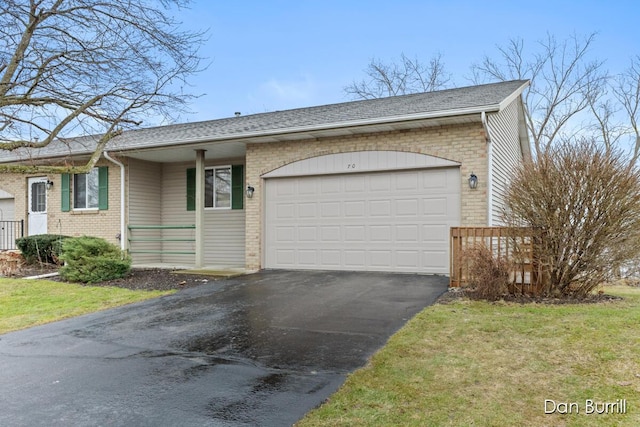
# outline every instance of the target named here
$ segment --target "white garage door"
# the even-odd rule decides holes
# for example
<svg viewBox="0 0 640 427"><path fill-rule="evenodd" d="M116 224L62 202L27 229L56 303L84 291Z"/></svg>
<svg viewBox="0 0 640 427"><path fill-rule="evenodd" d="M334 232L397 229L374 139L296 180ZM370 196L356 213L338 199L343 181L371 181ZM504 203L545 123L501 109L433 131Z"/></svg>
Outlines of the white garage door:
<svg viewBox="0 0 640 427"><path fill-rule="evenodd" d="M15 239L21 236L15 224L0 222L0 250L15 249ZM14 198L2 198L4 192L0 189L0 221L14 221L15 213L14 215L15 206L15 202Z"/></svg>
<svg viewBox="0 0 640 427"><path fill-rule="evenodd" d="M449 274L449 228L460 224L460 168L437 168L429 169L275 178L266 179L265 248L265 266L269 268L412 272Z"/></svg>
<svg viewBox="0 0 640 427"><path fill-rule="evenodd" d="M14 221L14 215L15 200L12 198L0 198L0 221Z"/></svg>

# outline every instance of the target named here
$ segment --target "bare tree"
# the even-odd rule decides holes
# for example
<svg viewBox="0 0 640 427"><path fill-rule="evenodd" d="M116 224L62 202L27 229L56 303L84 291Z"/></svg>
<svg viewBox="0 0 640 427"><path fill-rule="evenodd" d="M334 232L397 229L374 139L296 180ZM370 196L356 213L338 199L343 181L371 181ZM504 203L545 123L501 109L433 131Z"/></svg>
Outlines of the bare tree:
<svg viewBox="0 0 640 427"><path fill-rule="evenodd" d="M203 32L180 31L179 24L170 15L171 9L185 7L190 0L3 0L0 4L0 150L27 150L43 147L55 140L62 141L77 135L98 134L95 152L88 164L80 169L89 170L98 159L106 143L123 129L137 126L145 119L165 120L185 111L189 95L181 93L187 77L199 70L200 62L197 51L203 40ZM4 164L0 172L19 170Z"/></svg>
<svg viewBox="0 0 640 427"><path fill-rule="evenodd" d="M428 92L446 88L450 83L451 75L446 72L441 53L434 55L426 65L417 59L411 59L403 53L399 62L386 63L379 59L372 59L365 70L367 78L359 82L355 81L344 88L344 92L355 99L371 99L420 92Z"/></svg>
<svg viewBox="0 0 640 427"><path fill-rule="evenodd" d="M485 56L480 63L472 65L470 79L476 84L498 81L528 79L531 83L523 95L526 106L526 123L537 154L543 152L555 141L582 134L587 130L606 136L612 144L619 139L619 127L611 121L607 122L610 126L604 130L598 121L593 122L593 107L597 106L600 112L613 116L618 107L605 99L608 76L602 61L590 58L590 52L597 35L593 33L585 37L574 35L560 41L550 34L538 42L534 51L527 50L523 39L512 39L504 46L498 46L498 57ZM412 60L403 54L399 63L386 63L375 59L370 62L365 72L368 78L345 87L345 92L355 98L364 99L443 89L451 82L451 75L445 72L441 55L434 56L428 65L421 64L417 59ZM625 88L622 93L628 93L629 89Z"/></svg>
<svg viewBox="0 0 640 427"><path fill-rule="evenodd" d="M597 34L593 33L583 38L574 35L562 41L558 41L554 36L549 35L538 43L538 51L531 53L525 51L525 42L521 39L513 39L505 46L498 46L499 59L487 56L479 63L472 66L472 81L477 84L489 81L503 81L519 79L529 79L531 83L523 96L527 107L526 116L527 126L537 154L544 153L556 139L574 136L578 129L584 129L577 124L580 113L588 109L591 102L599 100L607 81L607 74L603 66L603 62L589 57L590 50ZM573 128L569 127L572 122L577 125Z"/></svg>

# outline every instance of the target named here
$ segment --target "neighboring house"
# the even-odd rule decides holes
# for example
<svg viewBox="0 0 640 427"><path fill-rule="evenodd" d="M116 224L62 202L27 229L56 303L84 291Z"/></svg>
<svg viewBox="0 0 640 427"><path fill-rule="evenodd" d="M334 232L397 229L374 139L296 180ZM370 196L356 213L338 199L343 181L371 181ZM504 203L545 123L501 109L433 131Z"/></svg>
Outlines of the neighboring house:
<svg viewBox="0 0 640 427"><path fill-rule="evenodd" d="M516 167L531 155L521 95L528 81L512 81L441 91L281 111L129 131L111 140L96 168L87 175L0 175L0 191L13 197L13 215L16 220L25 219L27 234L49 233L101 236L131 251L135 265L150 264L233 267L255 270L267 268L388 271L449 274L449 230L451 226L486 226L498 223L505 188ZM96 143L90 136L28 152L0 152L0 163L84 164ZM472 173L479 178L477 188L471 189L467 181ZM248 199L247 188L253 188L252 197Z"/></svg>
<svg viewBox="0 0 640 427"><path fill-rule="evenodd" d="M0 250L15 249L15 238L20 237L20 233L22 230L21 224L14 222L14 208L15 204L13 195L0 189ZM0 178L0 183L2 183L1 176Z"/></svg>

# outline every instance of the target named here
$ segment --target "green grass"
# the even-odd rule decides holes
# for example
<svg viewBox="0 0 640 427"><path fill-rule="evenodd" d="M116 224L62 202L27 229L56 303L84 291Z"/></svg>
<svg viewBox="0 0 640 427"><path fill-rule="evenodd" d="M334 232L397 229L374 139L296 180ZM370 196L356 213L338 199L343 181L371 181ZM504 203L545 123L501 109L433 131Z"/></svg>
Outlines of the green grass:
<svg viewBox="0 0 640 427"><path fill-rule="evenodd" d="M425 309L389 340L387 345L372 358L367 366L351 375L341 389L324 404L299 422L297 426L471 426L640 426L640 288L612 287L607 292L625 297L623 301L594 304L557 305L496 303L462 300L446 305L436 305ZM627 399L627 414L586 415L585 399L613 403L618 399ZM545 399L578 404L579 414L545 414Z"/></svg>
<svg viewBox="0 0 640 427"><path fill-rule="evenodd" d="M95 287L41 280L7 279L0 279L0 334L101 310L169 294L174 292L146 291L134 291L113 287Z"/></svg>

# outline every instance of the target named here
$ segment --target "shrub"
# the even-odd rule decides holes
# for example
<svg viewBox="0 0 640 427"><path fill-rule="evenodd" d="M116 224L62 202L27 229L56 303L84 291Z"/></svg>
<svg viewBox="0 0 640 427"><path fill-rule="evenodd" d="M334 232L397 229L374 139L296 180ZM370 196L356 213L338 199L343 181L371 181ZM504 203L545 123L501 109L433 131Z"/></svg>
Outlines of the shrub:
<svg viewBox="0 0 640 427"><path fill-rule="evenodd" d="M640 172L636 166L630 164L621 152L609 150L588 140L561 143L538 155L536 161L525 164L518 172L512 182L505 199L505 222L515 226L527 226L539 231L534 240L534 254L543 271L545 296L560 297L565 296L582 297L587 295L601 283L610 279L623 267L640 256Z"/></svg>
<svg viewBox="0 0 640 427"><path fill-rule="evenodd" d="M489 249L485 245L481 244L469 248L462 254L468 267L469 284L473 289L472 295L481 299L496 300L509 293L509 281L512 268L511 264L506 258L497 256Z"/></svg>
<svg viewBox="0 0 640 427"><path fill-rule="evenodd" d="M66 239L62 246L62 254L59 258L66 263L60 270L60 276L65 280L86 283L95 283L124 277L129 271L131 267L131 258L124 253L116 246L101 238L82 236L82 237Z"/></svg>
<svg viewBox="0 0 640 427"><path fill-rule="evenodd" d="M43 234L39 235L29 236L16 239L16 246L21 252L26 262L30 264L38 262L43 263L60 264L59 258L62 250L62 242L70 236L51 234Z"/></svg>

